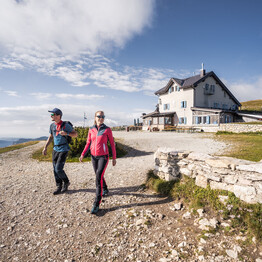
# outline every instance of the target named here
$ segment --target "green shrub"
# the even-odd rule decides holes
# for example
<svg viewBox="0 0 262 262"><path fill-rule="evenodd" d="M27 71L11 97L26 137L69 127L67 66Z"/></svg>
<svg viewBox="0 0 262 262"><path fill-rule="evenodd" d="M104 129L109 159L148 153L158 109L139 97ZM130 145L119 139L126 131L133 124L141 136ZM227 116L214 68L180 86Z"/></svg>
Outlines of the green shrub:
<svg viewBox="0 0 262 262"><path fill-rule="evenodd" d="M69 150L67 161L70 162L78 162L81 154L86 144L89 128L79 127L77 127L73 128L77 131L78 135L76 138L72 138L72 140L70 144L70 152ZM38 151L34 152L32 157L39 160L40 161L52 161L52 156L53 144L54 143L50 144L47 151L47 155L45 156L42 155L42 149L36 150ZM124 148L124 147L120 142L116 141L115 140L117 158L122 157L127 153ZM112 152L110 143L108 141L109 152L109 156L112 157ZM84 161L90 161L90 151L84 159Z"/></svg>

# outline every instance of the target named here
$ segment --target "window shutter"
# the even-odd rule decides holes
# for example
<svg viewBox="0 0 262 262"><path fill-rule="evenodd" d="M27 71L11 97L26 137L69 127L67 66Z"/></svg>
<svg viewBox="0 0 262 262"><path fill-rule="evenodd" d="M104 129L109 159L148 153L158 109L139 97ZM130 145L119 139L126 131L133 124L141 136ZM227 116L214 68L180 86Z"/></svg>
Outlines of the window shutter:
<svg viewBox="0 0 262 262"><path fill-rule="evenodd" d="M179 118L179 124L181 124L182 120L181 122L181 118Z"/></svg>
<svg viewBox="0 0 262 262"><path fill-rule="evenodd" d="M188 107L187 106L187 101L184 101L184 108Z"/></svg>
<svg viewBox="0 0 262 262"><path fill-rule="evenodd" d="M209 124L210 124L210 116L207 116L206 119L206 123Z"/></svg>
<svg viewBox="0 0 262 262"><path fill-rule="evenodd" d="M198 124L199 122L198 121L198 117L196 115L195 119L195 123Z"/></svg>
<svg viewBox="0 0 262 262"><path fill-rule="evenodd" d="M183 101L181 101L181 108L183 108Z"/></svg>
<svg viewBox="0 0 262 262"><path fill-rule="evenodd" d="M187 119L188 118L184 117L184 124L187 124Z"/></svg>

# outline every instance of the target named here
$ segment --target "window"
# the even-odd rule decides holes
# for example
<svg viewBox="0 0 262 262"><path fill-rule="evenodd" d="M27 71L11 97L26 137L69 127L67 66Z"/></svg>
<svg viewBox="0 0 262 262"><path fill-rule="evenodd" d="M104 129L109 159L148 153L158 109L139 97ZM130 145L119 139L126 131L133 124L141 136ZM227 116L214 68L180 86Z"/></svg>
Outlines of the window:
<svg viewBox="0 0 262 262"><path fill-rule="evenodd" d="M164 117L159 117L159 124L163 125L164 123Z"/></svg>
<svg viewBox="0 0 262 262"><path fill-rule="evenodd" d="M187 106L187 101L181 101L181 108L186 108Z"/></svg>
<svg viewBox="0 0 262 262"><path fill-rule="evenodd" d="M187 118L185 117L180 117L179 120L179 124L186 124L187 122Z"/></svg>
<svg viewBox="0 0 262 262"><path fill-rule="evenodd" d="M159 118L155 117L153 119L153 124L156 125L158 124L158 119Z"/></svg>
<svg viewBox="0 0 262 262"><path fill-rule="evenodd" d="M171 125L172 123L172 118L170 117L165 117L165 125Z"/></svg>
<svg viewBox="0 0 262 262"><path fill-rule="evenodd" d="M204 94L207 95L213 95L215 92L215 85L210 85L206 83L204 87Z"/></svg>
<svg viewBox="0 0 262 262"><path fill-rule="evenodd" d="M170 104L164 104L163 107L164 110L169 110L170 108Z"/></svg>
<svg viewBox="0 0 262 262"><path fill-rule="evenodd" d="M224 109L228 109L228 105L227 104L223 104L222 107Z"/></svg>
<svg viewBox="0 0 262 262"><path fill-rule="evenodd" d="M195 119L195 124L201 124L202 122L202 118L198 116L196 116Z"/></svg>
<svg viewBox="0 0 262 262"><path fill-rule="evenodd" d="M171 92L174 92L174 86L171 87Z"/></svg>
<svg viewBox="0 0 262 262"><path fill-rule="evenodd" d="M219 108L219 103L215 102L214 104L214 108Z"/></svg>
<svg viewBox="0 0 262 262"><path fill-rule="evenodd" d="M178 93L180 91L180 87L178 86L177 85L175 89Z"/></svg>
<svg viewBox="0 0 262 262"><path fill-rule="evenodd" d="M229 115L225 115L225 123L231 123L231 116Z"/></svg>
<svg viewBox="0 0 262 262"><path fill-rule="evenodd" d="M168 93L171 93L172 91L171 86L168 91Z"/></svg>
<svg viewBox="0 0 262 262"><path fill-rule="evenodd" d="M163 104L162 103L161 99L159 99L159 105Z"/></svg>
<svg viewBox="0 0 262 262"><path fill-rule="evenodd" d="M195 124L210 124L210 116L195 116Z"/></svg>

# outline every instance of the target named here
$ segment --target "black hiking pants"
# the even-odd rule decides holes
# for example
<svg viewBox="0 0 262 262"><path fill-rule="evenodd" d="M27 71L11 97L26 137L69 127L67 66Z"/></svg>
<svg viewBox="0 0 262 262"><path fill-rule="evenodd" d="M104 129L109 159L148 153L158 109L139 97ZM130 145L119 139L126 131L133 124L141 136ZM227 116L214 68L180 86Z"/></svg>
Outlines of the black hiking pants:
<svg viewBox="0 0 262 262"><path fill-rule="evenodd" d="M58 152L54 150L53 149L52 157L54 174L57 187L58 186L62 186L62 182L67 183L69 182L69 180L64 170L63 170L66 160L68 153L68 151L64 152Z"/></svg>
<svg viewBox="0 0 262 262"><path fill-rule="evenodd" d="M105 171L109 161L109 156L107 155L99 156L95 156L91 155L92 162L93 166L96 176L96 196L94 204L97 206L99 206L101 202L102 198L103 190L107 190L107 186L104 177Z"/></svg>

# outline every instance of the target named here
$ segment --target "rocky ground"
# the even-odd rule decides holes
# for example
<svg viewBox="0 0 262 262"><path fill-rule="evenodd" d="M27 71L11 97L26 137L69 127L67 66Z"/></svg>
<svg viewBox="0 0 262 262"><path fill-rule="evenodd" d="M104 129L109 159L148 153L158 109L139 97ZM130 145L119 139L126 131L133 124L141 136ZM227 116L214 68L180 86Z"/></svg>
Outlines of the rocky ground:
<svg viewBox="0 0 262 262"><path fill-rule="evenodd" d="M113 168L110 162L105 176L110 192L109 196L103 199L100 210L96 216L90 214L95 192L95 185L94 174L90 163L67 163L65 169L71 181L71 185L68 192L64 194L53 196L54 182L51 163L34 161L30 157L33 151L43 146L44 142L22 149L0 155L0 195L0 224L1 228L0 249L0 261L97 261L194 261L262 261L262 248L257 244L255 239L247 244L247 239L244 234L231 232L230 221L223 221L217 216L205 213L205 210L198 210L197 214L193 213L182 203L158 195L140 186L145 182L147 170L154 168L153 154L159 146L169 147L179 150L189 150L214 154L220 153L226 149L226 145L212 140L212 135L193 134L123 132L114 132L114 136L129 146L129 153L123 158L117 159L117 165Z"/></svg>

